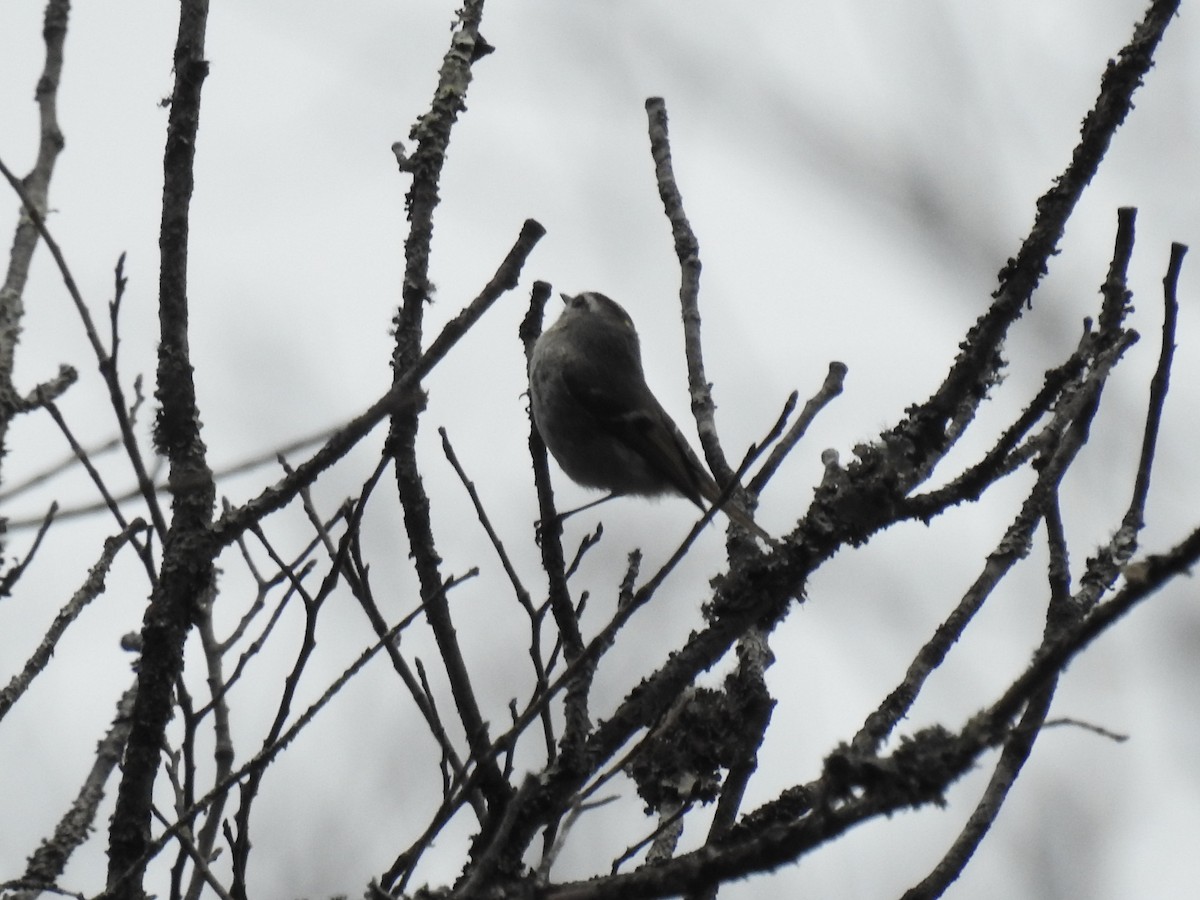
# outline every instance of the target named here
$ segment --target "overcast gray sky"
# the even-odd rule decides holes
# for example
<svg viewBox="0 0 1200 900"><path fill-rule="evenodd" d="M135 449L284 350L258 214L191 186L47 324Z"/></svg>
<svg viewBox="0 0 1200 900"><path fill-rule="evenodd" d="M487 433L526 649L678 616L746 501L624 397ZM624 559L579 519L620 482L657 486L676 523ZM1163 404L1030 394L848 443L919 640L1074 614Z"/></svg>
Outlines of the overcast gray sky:
<svg viewBox="0 0 1200 900"><path fill-rule="evenodd" d="M481 289L529 216L547 227L518 291L504 299L431 378L424 448L448 573L480 565L484 575L454 598L476 629L463 629L467 653L488 661L485 697L493 722L529 687L520 616L435 439L443 424L528 577L537 583L522 357L516 331L534 277L565 291L602 290L627 307L641 332L649 381L677 421L689 421L676 292L680 276L653 179L643 101L666 98L678 181L701 245L708 370L730 455L764 435L791 390L813 394L833 358L849 364L846 393L825 413L762 501L759 522L780 534L804 511L826 447L848 454L933 390L1033 219L1034 202L1066 164L1106 62L1128 40L1143 0L1010 0L989 4L847 0L835 4L510 0L489 5L482 30L497 51L477 65L466 112L453 134L435 231L430 335ZM342 422L368 406L390 383L390 320L399 297L406 186L389 148L428 106L455 4L442 2L243 0L212 5L191 236L192 348L210 458L220 467ZM1122 745L1073 727L1047 731L992 833L950 898L1190 897L1200 879L1200 719L1196 705L1200 619L1194 586L1184 582L1150 602L1069 669L1053 711L1131 735ZM1067 522L1077 565L1117 525L1131 489L1147 383L1157 355L1161 286L1170 241L1200 242L1200 32L1186 5L1100 173L1081 203L1046 282L1006 349L1014 368L956 460L966 466L1073 346L1109 264L1118 205L1140 207L1132 275L1141 341L1120 368L1069 487ZM981 506L881 538L821 570L804 603L774 635L771 686L779 704L748 808L817 773L821 758L856 729L971 581L1019 505L1024 478ZM60 97L65 146L51 190L51 225L95 314L102 318L118 253L128 252L121 367L153 379L161 157L177 6L148 0L74 6ZM289 752L264 788L251 881L262 897L354 895L408 843L438 788L420 719L382 666L356 683ZM129 671L116 639L139 625L146 587L127 559L34 689L0 729L0 879L13 876L70 802ZM987 772L953 790L949 806L867 825L799 865L728 890L729 897L895 897L930 869L971 810ZM1044 552L1040 548L977 621L906 724L960 723L1020 671L1042 630ZM1200 494L1194 469L1200 368L1196 259L1185 264L1177 362L1143 546L1163 550L1196 525ZM17 374L26 389L71 361L85 374L61 405L87 443L113 434L81 328L45 251L37 253ZM109 521L94 518L53 531L34 587L0 605L0 681L17 669L94 560ZM35 149L41 3L11 0L0 8L0 159L24 173ZM712 528L706 546L643 619L600 680L612 703L694 628L722 543ZM632 546L660 563L693 521L687 503L622 501L570 523L576 539L598 517L609 535L580 576L606 609ZM606 807L563 855L563 872L587 872L647 829L634 802ZM412 603L400 518L381 502L373 533L374 574L398 614ZM25 417L12 430L3 476L13 482L68 452L50 422ZM322 634L322 656L306 688L313 696L372 638L350 607ZM358 489L378 454L378 436L316 486L327 509ZM4 510L17 519L94 498L77 479ZM429 856L428 880L454 879L466 834L451 832ZM104 836L68 870L64 887L96 886ZM264 712L245 697L237 723L240 753L253 752ZM284 515L270 525L282 546L303 546L303 523ZM261 471L221 485L233 501L249 498L268 477ZM288 658L284 646L258 672L269 697ZM589 496L556 471L562 507ZM0 235L12 234L16 199L0 199ZM10 553L23 553L32 532L14 533ZM228 558L226 591L245 580Z"/></svg>

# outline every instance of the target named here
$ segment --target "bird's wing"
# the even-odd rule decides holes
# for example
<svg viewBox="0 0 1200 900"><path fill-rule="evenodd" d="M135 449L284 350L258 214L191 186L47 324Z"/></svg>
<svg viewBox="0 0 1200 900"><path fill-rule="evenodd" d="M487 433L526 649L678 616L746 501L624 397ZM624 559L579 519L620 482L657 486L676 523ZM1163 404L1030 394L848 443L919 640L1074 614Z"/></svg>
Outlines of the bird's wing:
<svg viewBox="0 0 1200 900"><path fill-rule="evenodd" d="M681 494L703 509L702 498L711 499L717 495L716 485L702 466L675 423L649 391L614 390L612 383L605 384L576 373L566 372L564 381L575 403L592 417L597 428L632 451Z"/></svg>
<svg viewBox="0 0 1200 900"><path fill-rule="evenodd" d="M568 371L564 373L564 383L577 407L591 417L595 428L620 443L702 510L706 509L703 499L715 504L721 493L715 481L702 464L674 422L649 391L614 391L611 385L598 386L597 379ZM726 502L722 508L727 516L771 545L775 543L771 535L755 523L751 515L732 502Z"/></svg>

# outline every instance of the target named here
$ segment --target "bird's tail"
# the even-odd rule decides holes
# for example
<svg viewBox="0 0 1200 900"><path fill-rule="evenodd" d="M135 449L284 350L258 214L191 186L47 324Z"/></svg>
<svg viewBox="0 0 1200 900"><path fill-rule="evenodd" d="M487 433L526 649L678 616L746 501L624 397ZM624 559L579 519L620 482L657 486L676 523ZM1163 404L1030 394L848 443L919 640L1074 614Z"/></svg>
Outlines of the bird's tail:
<svg viewBox="0 0 1200 900"><path fill-rule="evenodd" d="M714 481L710 480L700 486L706 500L713 506L718 506L719 510L730 520L737 525L745 529L764 541L770 546L776 545L775 539L755 522L750 513L738 504L737 500L731 496L722 496L723 492Z"/></svg>

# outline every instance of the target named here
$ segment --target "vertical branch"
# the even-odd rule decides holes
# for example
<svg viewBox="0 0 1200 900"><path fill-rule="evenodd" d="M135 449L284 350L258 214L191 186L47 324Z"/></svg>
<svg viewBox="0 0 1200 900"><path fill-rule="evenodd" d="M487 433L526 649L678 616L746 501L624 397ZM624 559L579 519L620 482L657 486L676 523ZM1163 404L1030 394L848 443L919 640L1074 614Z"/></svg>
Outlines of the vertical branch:
<svg viewBox="0 0 1200 900"><path fill-rule="evenodd" d="M215 489L202 440L188 342L187 254L190 203L194 182L193 166L199 118L201 89L208 67L203 58L208 0L182 0L174 60L175 76L164 157L164 187L160 245L159 346L157 398L161 406L154 431L157 446L170 462L169 485L173 494L172 521L164 541L162 571L144 618L137 693L122 779L110 828L108 887L112 899L137 900L143 896L144 855L149 846L152 798L165 729L173 713L173 689L182 671L185 638L199 606L213 582L213 561L219 545L210 535Z"/></svg>
<svg viewBox="0 0 1200 900"><path fill-rule="evenodd" d="M699 437L705 457L719 484L725 485L733 478L733 472L720 445L715 425L715 406L705 373L700 331L701 323L698 300L701 266L698 241L685 214L682 198L674 175L669 141L667 113L664 98L650 97L645 104L649 122L649 134L659 193L672 230L676 254L681 267L680 297L684 330L691 407L697 422Z"/></svg>
<svg viewBox="0 0 1200 900"><path fill-rule="evenodd" d="M465 105L466 93L472 78L472 64L492 50L479 33L484 0L466 0L443 62L429 112L419 118L409 135L417 142L412 157L403 160L403 168L412 174L413 182L406 199L410 229L405 244L405 267L401 306L395 318L396 343L393 355L394 379L401 380L420 358L424 304L430 299L429 263L435 210L439 202L439 183L452 128ZM426 603L426 617L435 636L466 737L483 774L481 787L490 807L502 806L510 792L493 758L488 755L489 742L487 726L478 705L453 624L432 531L428 499L419 470L416 449L420 409L399 411L392 419L388 448L394 460L397 483L410 549Z"/></svg>
<svg viewBox="0 0 1200 900"><path fill-rule="evenodd" d="M223 781L231 771L235 756L229 720L229 709L226 697L229 682L223 673L223 649L215 635L210 607L201 611L198 626L207 666L207 677L213 715L214 744L213 753L215 767L213 778L214 783ZM227 795L222 794L214 800L212 807L206 811L206 818L195 839L199 857L204 860L211 860L221 822ZM187 900L197 900L204 884L203 872L198 867L194 870L186 895ZM194 765L189 773L194 772Z"/></svg>
<svg viewBox="0 0 1200 900"><path fill-rule="evenodd" d="M1169 385L1175 346L1175 337L1178 315L1177 284L1187 247L1179 243L1172 243L1167 273L1164 276L1164 314L1159 362L1150 384L1149 408L1131 506L1124 524L1139 530L1142 526L1144 510L1149 490L1150 477L1165 400Z"/></svg>
<svg viewBox="0 0 1200 900"><path fill-rule="evenodd" d="M1162 415L1170 380L1170 371L1173 361L1178 310L1176 288L1185 248L1177 243L1172 245L1171 257L1164 283L1164 316L1158 364L1151 380L1141 449L1130 502L1121 522L1109 541L1088 562L1086 570L1080 578L1081 589L1073 599L1073 611L1089 612L1095 608L1103 594L1110 589L1138 549L1139 535L1144 523L1144 516Z"/></svg>
<svg viewBox="0 0 1200 900"><path fill-rule="evenodd" d="M398 374L411 366L419 355L424 303L429 301L432 291L428 275L433 227L433 214L440 200L438 188L451 130L465 106L466 93L472 79L472 64L493 50L479 33L484 0L466 0L439 74L439 81L428 113L420 117L410 132L410 139L417 142L413 155L402 160L402 168L413 175L413 183L405 198L410 228L405 244L405 270L402 288L402 304L394 323L397 329L394 368Z"/></svg>
<svg viewBox="0 0 1200 900"><path fill-rule="evenodd" d="M566 660L571 664L583 653L584 645L575 608L572 602L567 582L566 564L561 541L562 532L561 521L555 509L545 444L530 413L529 449L539 501L539 543L543 568L548 580L548 599L562 642ZM584 663L568 688L565 707L566 727L561 744L564 751L574 755L590 728L588 698L595 669L594 661ZM523 344L527 366L532 356L533 348L541 332L544 310L551 291L549 283L538 281L533 286L529 311L520 326L519 336Z"/></svg>
<svg viewBox="0 0 1200 900"><path fill-rule="evenodd" d="M43 36L46 47L45 63L36 90L40 121L38 152L33 170L22 180L26 194L32 201L37 212L44 214L47 207L49 185L57 157L65 143L57 118L57 95L63 64L63 51L70 10L69 0L49 0L45 10ZM6 438L9 421L22 405L12 380L16 349L19 341L24 310L22 297L39 232L32 216L22 215L16 228L4 283L0 288L0 461L6 453Z"/></svg>
<svg viewBox="0 0 1200 900"><path fill-rule="evenodd" d="M1122 207L1117 210L1117 228L1113 257L1104 283L1101 289L1103 299L1098 321L1100 334L1106 334L1118 328L1129 310L1132 297L1127 281L1128 270L1134 247L1137 209L1132 207Z"/></svg>
<svg viewBox="0 0 1200 900"><path fill-rule="evenodd" d="M738 648L739 665L736 671L727 677L724 687L727 703L742 714L738 722L742 730L737 739L731 737L729 742L736 757L729 765L706 840L707 845L717 845L733 828L750 779L757 768L758 760L757 753L763 743L775 704L766 686L765 671L774 661L765 632L753 628L740 642ZM714 884L689 896L689 900L714 900L718 895L718 886Z"/></svg>

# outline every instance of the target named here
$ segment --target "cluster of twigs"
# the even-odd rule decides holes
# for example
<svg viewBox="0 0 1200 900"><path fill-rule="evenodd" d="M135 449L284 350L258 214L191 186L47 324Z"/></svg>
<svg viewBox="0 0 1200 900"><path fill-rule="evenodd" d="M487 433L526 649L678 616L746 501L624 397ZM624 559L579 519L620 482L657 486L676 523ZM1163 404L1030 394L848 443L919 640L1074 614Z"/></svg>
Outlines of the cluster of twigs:
<svg viewBox="0 0 1200 900"><path fill-rule="evenodd" d="M1138 336L1124 324L1131 296L1125 279L1134 244L1134 210L1119 210L1116 246L1095 321L991 449L942 488L922 489L970 425L1002 371L1001 344L1027 309L1074 207L1126 113L1178 2L1153 2L1130 43L1110 66L1070 164L1038 203L1036 221L940 387L844 466L831 454L811 505L790 532L770 547L733 535L701 628L612 709L592 709L595 666L692 547L704 519L657 572L644 578L641 555L632 553L612 618L588 629L570 579L601 533L590 534L570 558L562 545L544 445L531 428L530 449L540 506L545 593L525 585L444 432L442 448L464 484L528 622L533 688L498 732L483 708L458 636L448 594L476 572L444 573L416 448L425 404L422 381L499 297L514 288L543 227L528 220L492 280L422 351L434 219L446 149L478 61L493 50L479 33L484 0L467 0L456 24L430 109L412 129L413 152L395 147L401 171L411 178L404 276L390 390L298 464L248 502L216 510L216 484L201 435L187 337L187 227L203 80L206 0L182 0L164 168L155 450L168 462L164 486L136 440L140 385L131 400L118 367L118 322L125 276L119 263L106 342L45 223L47 186L60 137L53 109L69 6L52 0L46 11L47 73L39 84L43 149L33 175L20 180L0 165L25 209L3 298L17 318L29 253L40 239L52 253L91 342L137 487L127 495L111 490L55 405L77 376L69 369L20 398L11 385L12 340L0 361L0 428L17 415L44 410L60 427L117 525L93 569L28 661L0 694L0 719L22 697L82 608L99 595L116 556L130 547L144 568L151 595L138 639L139 664L78 799L20 876L0 884L15 897L56 889L67 860L93 829L103 788L121 766L108 840L107 898L141 898L150 861L170 850L170 896L249 897L252 809L270 765L371 658L385 654L438 746L442 802L369 889L380 898L410 892L426 851L454 818L470 816L475 834L457 883L438 896L564 898L715 896L719 884L792 861L867 819L935 802L991 749L1003 748L977 809L942 861L906 897L936 897L956 878L987 831L1044 723L1059 673L1102 632L1200 558L1200 529L1163 554L1136 557L1174 349L1177 284L1185 248L1174 245L1164 281L1164 327L1131 502L1113 536L1072 583L1058 489L1087 437L1111 371ZM914 658L902 682L825 762L821 775L748 812L741 807L775 704L765 686L771 632L803 599L811 575L837 552L898 523L930 520L1027 466L1037 473L1033 488L972 586ZM927 680L1004 577L1029 550L1043 525L1050 552L1044 639L1027 668L965 724L896 733ZM701 353L700 254L673 174L664 102L647 101L652 160L682 270L681 298L693 406L706 459L719 480L749 503L762 494L815 415L840 392L845 369L839 362L793 422L795 394L765 439L735 468L721 449ZM605 784L627 773L659 821L604 873L584 882L555 881L552 865ZM390 622L375 597L361 543L363 512L391 467L420 590L407 615ZM238 753L229 729L230 705L250 660L270 641L284 612L303 607L304 636L257 750ZM319 614L339 589L354 596L378 638L311 705L299 710L298 685L315 652ZM383 456L359 493L331 515L318 509L307 489L384 420L390 427ZM227 550L240 556L257 592L227 635L214 626L216 560ZM448 715L422 664L400 651L400 633L420 619L432 630L453 704ZM285 506L301 508L312 526L312 541L290 559L273 544L262 523ZM675 847L692 810L708 801L718 804L702 845L682 854ZM199 636L209 696L196 699L184 685L185 638ZM527 354L539 332L550 287L537 281L520 335ZM15 590L56 514L50 510L25 558L9 566L0 584L5 594ZM696 678L734 650L738 663L719 689L697 689ZM518 780L513 756L532 743L545 764ZM168 812L154 803L165 776L173 804ZM210 767L197 758L205 732L214 748ZM176 716L182 737L169 741L168 723ZM124 512L135 496L146 518ZM647 864L622 871L645 848Z"/></svg>

